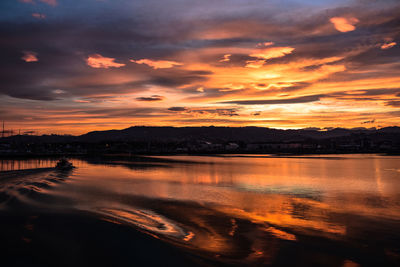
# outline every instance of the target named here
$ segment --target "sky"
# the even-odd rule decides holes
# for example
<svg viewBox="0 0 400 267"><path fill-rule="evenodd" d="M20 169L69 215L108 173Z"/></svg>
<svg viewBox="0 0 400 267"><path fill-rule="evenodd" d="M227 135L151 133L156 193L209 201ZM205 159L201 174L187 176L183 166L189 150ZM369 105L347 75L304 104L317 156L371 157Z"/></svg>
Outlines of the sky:
<svg viewBox="0 0 400 267"><path fill-rule="evenodd" d="M0 121L4 119L7 129L24 132L67 134L81 134L95 130L120 129L138 125L157 126L257 126L283 129L343 127L347 128L400 126L400 2L388 0L201 0L5 0L0 0Z"/></svg>

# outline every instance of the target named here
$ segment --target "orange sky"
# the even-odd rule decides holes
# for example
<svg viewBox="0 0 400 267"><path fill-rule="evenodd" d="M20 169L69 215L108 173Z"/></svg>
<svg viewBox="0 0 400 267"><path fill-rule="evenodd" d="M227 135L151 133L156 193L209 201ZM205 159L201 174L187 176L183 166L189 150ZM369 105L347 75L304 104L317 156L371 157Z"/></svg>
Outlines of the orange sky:
<svg viewBox="0 0 400 267"><path fill-rule="evenodd" d="M257 126L277 128L336 127L373 127L400 126L400 71L399 26L394 22L399 20L399 4L394 1L378 4L368 1L327 1L318 5L309 1L288 1L288 8L283 8L275 1L266 4L260 1L236 1L229 7L207 1L201 4L183 5L177 0L171 2L164 12L156 11L160 4L151 0L138 7L126 0L117 4L88 1L77 7L69 6L67 1L16 1L4 7L14 11L1 28L0 48L8 54L1 64L3 83L0 87L0 119L5 120L7 129L45 133L81 134L93 130L120 129L136 125L169 126ZM152 14L153 17L129 16L129 10L135 14ZM86 12L85 18L74 12ZM108 13L106 8L113 8L114 13Z"/></svg>

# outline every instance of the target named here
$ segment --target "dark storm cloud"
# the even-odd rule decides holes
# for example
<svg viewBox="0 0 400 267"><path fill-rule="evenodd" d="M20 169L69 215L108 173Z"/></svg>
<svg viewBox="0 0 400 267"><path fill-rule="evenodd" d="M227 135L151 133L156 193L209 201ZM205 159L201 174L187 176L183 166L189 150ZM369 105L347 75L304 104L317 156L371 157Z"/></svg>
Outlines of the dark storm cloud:
<svg viewBox="0 0 400 267"><path fill-rule="evenodd" d="M400 107L400 100L392 100L394 101L389 101L385 104L388 106L396 107Z"/></svg>
<svg viewBox="0 0 400 267"><path fill-rule="evenodd" d="M68 84L72 80L83 80L88 76L101 74L106 72L100 69L91 69L86 64L85 59L89 54L97 53L115 58L120 62L127 62L136 55L141 57L146 56L158 56L171 51L171 49L154 48L158 43L163 42L162 36L145 36L131 29L136 23L119 23L117 29L107 23L96 25L81 22L65 20L65 21L13 23L9 22L0 24L0 53L2 57L0 64L1 70L0 77L2 81L0 85L0 93L15 97L39 100L54 100L59 98L52 93L52 91L61 88L71 94L79 96L105 92L114 93L124 93L131 90L145 90L145 85L152 84L166 86L178 86L195 81L203 81L212 72L206 71L162 70L152 73L148 73L141 67L134 64L129 64L122 70L110 70L115 73L137 73L149 79L138 82L127 82L115 84L100 82L95 80L81 84ZM39 61L28 63L21 60L24 50L34 51L37 55Z"/></svg>
<svg viewBox="0 0 400 267"><path fill-rule="evenodd" d="M230 108L226 109L214 108L191 108L186 110L187 113L199 114L206 115L229 116L227 117L239 116L237 108Z"/></svg>
<svg viewBox="0 0 400 267"><path fill-rule="evenodd" d="M201 82L207 80L207 76L213 73L210 71L196 71L176 70L167 70L160 74L154 74L146 83L157 85L168 87L176 87L197 82Z"/></svg>
<svg viewBox="0 0 400 267"><path fill-rule="evenodd" d="M177 48L163 48L160 44L169 42L169 38L178 38L180 28L175 26L176 32L165 33L165 24L163 28L156 27L151 23L130 17L119 18L110 14L103 20L91 20L84 16L80 18L71 18L70 13L62 19L57 19L50 17L47 21L12 20L4 22L0 25L0 51L1 57L0 66L1 70L0 77L2 81L0 88L0 93L14 97L41 100L54 100L59 98L51 92L60 88L74 95L90 95L97 92L121 93L125 92L135 85L130 83L107 85L94 81L90 84L66 84L72 79L78 80L102 71L89 69L84 60L90 54L97 53L126 61L137 56L162 56ZM207 73L195 72L186 73L182 72L175 74L171 72L147 78L142 84L155 84L167 86L175 86L184 84L193 80L202 80ZM32 63L21 61L22 53L25 49L37 53L39 61ZM125 72L144 72L132 64L126 68ZM50 85L48 81L53 81Z"/></svg>
<svg viewBox="0 0 400 267"><path fill-rule="evenodd" d="M398 62L400 55L398 47L393 48L385 51L379 48L388 37L397 41L400 37L399 31L400 19L400 5L393 2L392 7L386 8L382 6L378 9L369 9L359 6L331 9L325 13L315 14L309 17L310 22L303 20L297 25L290 27L295 33L282 35L276 42L281 45L291 45L297 49L293 53L284 57L269 60L266 64L285 64L297 59L306 58L323 58L336 56L352 52L340 62L351 63L348 67L354 68L366 65L377 64L382 64L392 62ZM333 30L328 18L335 16L347 16L350 14L359 19L360 23L356 24L356 30L344 34ZM320 65L306 66L305 70L312 70L317 69Z"/></svg>
<svg viewBox="0 0 400 267"><path fill-rule="evenodd" d="M289 104L308 103L318 101L319 101L321 97L324 97L324 95L312 95L310 96L306 96L291 98L284 99L280 99L252 100L240 100L230 101L218 102L221 104L230 104L249 105L263 105L284 104Z"/></svg>
<svg viewBox="0 0 400 267"><path fill-rule="evenodd" d="M218 118L205 118L185 119L181 119L181 120L186 126L188 123L193 124L200 124L204 125L205 122L208 125L213 125L213 123L218 124L222 123L226 123L240 125L249 125L249 123L254 123L254 121L242 119L244 120L242 120L235 118L220 118L216 117ZM293 120L277 120L263 119L261 120L257 120L257 122L266 123L264 124L272 123L276 123L293 124L297 121ZM167 120L168 122L172 122L173 124L173 120Z"/></svg>
<svg viewBox="0 0 400 267"><path fill-rule="evenodd" d="M244 94L250 90L248 88L233 90L230 88L209 88L205 87L207 88L203 88L203 92L194 91L191 87L188 91L185 87L183 91L186 93L192 93L196 92L196 96L191 96L187 98L188 100L209 99L224 97L231 97ZM201 86L197 87L198 88Z"/></svg>
<svg viewBox="0 0 400 267"><path fill-rule="evenodd" d="M169 87L176 87L206 80L212 72L192 73L180 71L166 71L162 74L150 75L147 80L137 84L128 83L109 85L94 82L90 85L75 84L70 86L64 84L64 80L73 77L80 78L86 74L92 74L93 70L88 69L83 60L88 54L97 53L127 62L129 58L146 57L161 57L177 53L183 49L195 49L203 47L219 47L248 44L266 41L265 36L281 45L291 44L296 47L296 52L285 57L269 60L266 64L283 63L301 57L314 57L321 58L335 55L338 51L351 48L359 36L368 32L372 37L364 42L370 44L380 41L387 35L393 35L399 27L399 12L392 8L376 12L374 17L386 17L384 21L360 25L360 30L350 35L342 35L335 32L331 34L309 34L328 24L327 15L317 14L301 21L294 19L283 21L273 16L267 17L262 2L257 2L259 9L252 9L239 1L221 13L222 3L213 3L206 19L200 22L193 18L181 14L175 19L167 13L152 10L155 2L139 2L135 4L121 1L129 7L119 4L113 5L101 2L79 3L75 8L66 2L60 1L60 9L48 8L55 14L42 21L36 21L26 18L21 20L9 19L0 25L1 77L0 93L15 97L39 100L55 100L60 98L52 92L60 88L73 95L81 96L107 92L124 93L151 84ZM202 39L193 35L200 31L207 31L220 24L226 27L227 32L244 29L253 24L256 28L241 37ZM391 51L390 56L385 57L383 52L378 49L373 49L373 54L368 51L348 59L354 62L378 64L398 60L399 53ZM327 11L331 16L350 11L360 15L360 21L373 13L357 10L357 7L350 7L346 10L339 8L332 8ZM21 61L21 52L30 49L38 54L39 62L29 63ZM248 55L232 55L228 67L250 59ZM191 14L202 14L203 4L195 4L188 9ZM171 1L166 10L176 11L182 3L178 1ZM6 0L2 5L7 9L14 8L11 2ZM137 71L139 67L128 65L126 71ZM118 16L105 12L106 8L117 11ZM132 10L143 15L135 16L127 11ZM15 12L26 13L20 6ZM49 86L47 80L58 80ZM241 15L230 12L241 10ZM150 19L159 16L159 20ZM26 8L34 8L30 4ZM178 23L179 19L186 23Z"/></svg>
<svg viewBox="0 0 400 267"><path fill-rule="evenodd" d="M241 113L257 115L257 123L270 123L262 120L268 112L259 113L242 106L240 110L229 108L224 109L206 106L217 102L225 104L260 105L311 103L322 99L348 101L378 101L394 109L398 107L399 91L391 84L377 85L385 88L339 92L346 90L339 87L348 81L361 81L376 78L397 78L400 70L400 45L393 45L383 51L382 45L400 41L400 5L399 1L345 0L310 1L274 0L228 0L214 1L152 0L84 1L58 0L56 5L49 5L38 0L33 4L22 3L16 0L1 0L0 5L0 105L12 108L12 112L1 113L11 119L23 121L47 121L63 123L60 118L90 125L98 122L82 122L81 118L93 119L118 118L154 117L172 116L171 121L181 116L185 118L192 116L195 123L230 123ZM274 42L273 46L294 48L293 52L284 56L267 59L262 69L245 69L247 61L256 59L249 55L263 43ZM274 64L285 66L295 66L286 73L294 77L283 77L271 80L258 75L250 75L252 71L274 71ZM353 17L358 20L353 31L339 32L329 20L333 17ZM155 69L149 65L133 63L143 59L158 62L167 61L180 63L166 68ZM318 76L317 82L312 78L314 73L323 72L323 67L331 65L343 65L343 70L336 73ZM88 66L87 59L91 55L98 55L115 63ZM182 97L182 103L176 103L174 98L163 99L152 94L163 95L162 89ZM296 123L290 117L280 113L282 123ZM229 68L243 68L243 74L238 70L230 77ZM142 109L131 106L153 105L155 109ZM28 52L38 60L21 59ZM317 87L325 82L334 84L326 89ZM129 98L130 102L117 100L133 93ZM160 100L164 100L162 109L155 108ZM220 120L201 117L226 116ZM228 61L221 61L226 54L231 54ZM330 62L323 61L329 57L338 57ZM39 20L34 14L46 15ZM235 124L249 121L235 120ZM165 105L172 106L167 111Z"/></svg>
<svg viewBox="0 0 400 267"><path fill-rule="evenodd" d="M161 101L165 98L162 96L157 95L153 95L149 97L137 97L136 99L137 101L152 102L157 101Z"/></svg>
<svg viewBox="0 0 400 267"><path fill-rule="evenodd" d="M199 107L190 107L192 108L184 107L172 107L167 109L170 111L177 112L182 112L186 114L195 114L208 115L227 116L231 117L240 115L237 112L240 110L237 108L219 108Z"/></svg>
<svg viewBox="0 0 400 267"><path fill-rule="evenodd" d="M338 96L336 97L345 96L376 96L395 95L396 93L399 94L400 92L400 88L379 88L375 89L355 90L343 92L331 94L333 96Z"/></svg>
<svg viewBox="0 0 400 267"><path fill-rule="evenodd" d="M362 122L362 124L371 124L375 123L375 119L371 120Z"/></svg>
<svg viewBox="0 0 400 267"><path fill-rule="evenodd" d="M94 108L80 109L72 110L71 113L74 114L87 114L108 115L112 115L119 116L125 114L145 114L156 113L162 111L162 109L156 108L149 108L144 108ZM68 111L65 112L68 113Z"/></svg>
<svg viewBox="0 0 400 267"><path fill-rule="evenodd" d="M184 107L172 107L168 108L169 111L180 112L188 110Z"/></svg>
<svg viewBox="0 0 400 267"><path fill-rule="evenodd" d="M15 122L24 121L33 124L39 124L45 121L52 123L57 122L57 125L72 124L83 124L87 118L98 120L111 119L111 120L124 119L144 118L163 117L168 116L167 112L163 109L157 108L117 108L113 107L109 108L97 108L89 107L77 109L78 108L72 109L68 106L61 105L52 107L42 108L35 106L25 108L10 106L6 109L0 110L2 115L1 118L7 122ZM59 124L62 121L72 121L69 123ZM88 125L93 124L91 121Z"/></svg>

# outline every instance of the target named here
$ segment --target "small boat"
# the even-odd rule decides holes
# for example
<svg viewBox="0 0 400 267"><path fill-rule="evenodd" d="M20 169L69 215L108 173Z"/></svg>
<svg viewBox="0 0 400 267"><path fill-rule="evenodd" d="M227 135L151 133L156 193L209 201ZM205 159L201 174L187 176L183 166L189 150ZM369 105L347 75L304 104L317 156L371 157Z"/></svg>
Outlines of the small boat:
<svg viewBox="0 0 400 267"><path fill-rule="evenodd" d="M73 164L66 159L65 158L61 158L63 159L60 159L57 163L55 168L59 170L70 170L74 168Z"/></svg>

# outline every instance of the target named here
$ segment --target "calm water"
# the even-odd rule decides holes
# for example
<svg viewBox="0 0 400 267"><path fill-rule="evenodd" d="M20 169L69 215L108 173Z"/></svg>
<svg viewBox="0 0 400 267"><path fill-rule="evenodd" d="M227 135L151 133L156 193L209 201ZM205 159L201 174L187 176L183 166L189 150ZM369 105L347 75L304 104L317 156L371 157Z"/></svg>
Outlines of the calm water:
<svg viewBox="0 0 400 267"><path fill-rule="evenodd" d="M298 157L275 157L251 155L230 156L164 156L130 160L126 159L91 160L71 159L77 168L67 173L48 171L28 174L12 170L50 167L55 165L55 160L0 161L0 167L4 175L0 177L0 213L21 210L37 210L56 215L71 210L87 213L111 225L120 225L138 230L149 238L176 248L181 252L208 260L207 264L248 265L270 265L335 266L398 265L400 261L400 156L348 155ZM27 237L28 243L33 241Z"/></svg>

